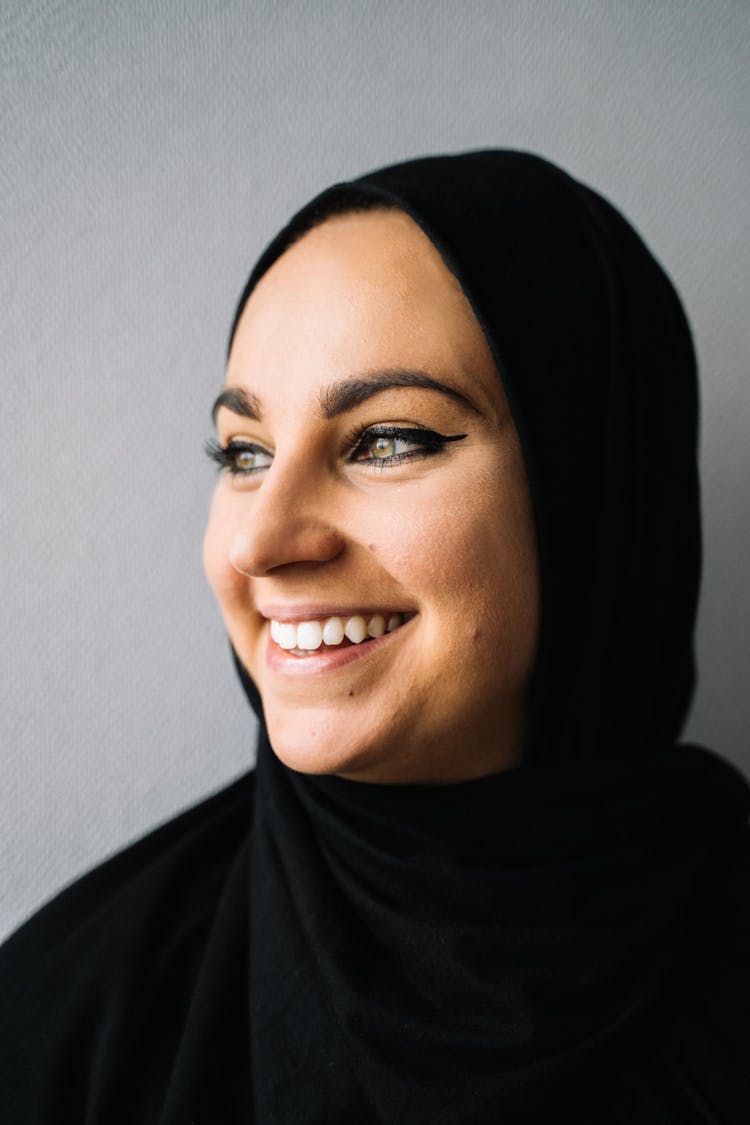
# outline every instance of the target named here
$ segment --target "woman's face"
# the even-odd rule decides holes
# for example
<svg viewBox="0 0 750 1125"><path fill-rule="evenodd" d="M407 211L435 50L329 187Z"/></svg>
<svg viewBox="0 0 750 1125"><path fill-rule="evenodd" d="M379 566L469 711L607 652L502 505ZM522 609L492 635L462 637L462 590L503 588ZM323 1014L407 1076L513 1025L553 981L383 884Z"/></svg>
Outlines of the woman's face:
<svg viewBox="0 0 750 1125"><path fill-rule="evenodd" d="M216 414L222 469L214 494L204 545L204 564L234 648L260 690L271 743L278 757L294 770L376 782L447 783L482 777L518 762L523 738L523 697L537 648L539 587L534 524L519 441L487 342L457 282L419 226L402 212L380 210L336 216L305 235L278 259L252 292L239 321ZM364 629L377 634L390 624L393 630L355 644Z"/></svg>

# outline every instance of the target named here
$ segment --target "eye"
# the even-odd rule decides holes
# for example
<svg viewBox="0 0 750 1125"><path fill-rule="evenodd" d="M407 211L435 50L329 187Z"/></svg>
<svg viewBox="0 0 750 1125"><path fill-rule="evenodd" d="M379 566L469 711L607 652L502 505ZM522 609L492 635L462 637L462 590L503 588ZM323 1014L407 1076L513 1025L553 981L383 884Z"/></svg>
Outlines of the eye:
<svg viewBox="0 0 750 1125"><path fill-rule="evenodd" d="M460 440L468 435L444 435L424 428L387 426L372 426L353 435L349 442L353 447L348 460L353 463L381 468L415 459L420 459L439 454L446 443Z"/></svg>
<svg viewBox="0 0 750 1125"><path fill-rule="evenodd" d="M231 475L251 475L269 467L273 458L269 451L255 443L244 440L234 439L224 446L212 440L205 443L205 452L220 468L228 470Z"/></svg>

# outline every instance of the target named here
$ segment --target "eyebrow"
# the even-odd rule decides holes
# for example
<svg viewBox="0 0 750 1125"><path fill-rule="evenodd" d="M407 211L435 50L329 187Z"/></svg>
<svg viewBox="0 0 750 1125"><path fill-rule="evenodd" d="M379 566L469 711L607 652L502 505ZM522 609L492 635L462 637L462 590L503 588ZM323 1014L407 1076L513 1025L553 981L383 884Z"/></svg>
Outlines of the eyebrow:
<svg viewBox="0 0 750 1125"><path fill-rule="evenodd" d="M377 394L392 388L418 388L436 391L458 401L475 413L481 413L474 403L462 392L435 379L421 371L397 369L390 369L333 381L318 393L318 404L321 415L326 421L346 412ZM211 414L214 425L219 408L224 407L236 414L258 421L262 418L260 402L257 396L240 388L230 388L221 392L214 402Z"/></svg>
<svg viewBox="0 0 750 1125"><path fill-rule="evenodd" d="M222 391L216 399L212 407L211 414L212 421L215 426L218 410L223 407L238 415L252 419L259 422L262 416L258 397L240 388L231 388Z"/></svg>

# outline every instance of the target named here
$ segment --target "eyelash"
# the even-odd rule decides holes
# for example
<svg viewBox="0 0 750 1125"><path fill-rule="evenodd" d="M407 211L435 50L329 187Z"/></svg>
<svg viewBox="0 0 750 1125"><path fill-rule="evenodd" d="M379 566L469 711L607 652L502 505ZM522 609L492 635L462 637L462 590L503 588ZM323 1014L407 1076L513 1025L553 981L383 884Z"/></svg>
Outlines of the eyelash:
<svg viewBox="0 0 750 1125"><path fill-rule="evenodd" d="M365 426L356 428L349 436L346 443L349 454L347 459L349 463L362 464L381 469L413 459L422 459L439 454L447 443L462 440L467 434L445 435L427 429L390 426ZM240 453L268 454L267 450L255 443L232 440L224 447L212 439L205 443L205 453L222 469L227 469L232 476L250 476L262 471L269 466L259 466L245 469L238 467L237 458ZM414 450L377 458L360 458L356 455L367 449L378 438L400 440L420 447Z"/></svg>

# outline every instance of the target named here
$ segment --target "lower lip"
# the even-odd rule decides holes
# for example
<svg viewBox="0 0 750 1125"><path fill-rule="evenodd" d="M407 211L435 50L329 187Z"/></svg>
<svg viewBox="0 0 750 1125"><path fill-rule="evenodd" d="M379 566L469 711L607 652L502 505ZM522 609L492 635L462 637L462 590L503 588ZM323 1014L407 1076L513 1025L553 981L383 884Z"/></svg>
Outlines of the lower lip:
<svg viewBox="0 0 750 1125"><path fill-rule="evenodd" d="M415 618L411 618L396 629L377 638L338 648L330 648L315 652L303 657L293 655L280 647L272 640L268 631L266 653L266 665L272 671L291 677L313 676L336 670L361 660L386 648L407 629Z"/></svg>

